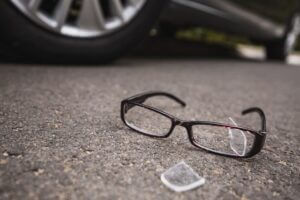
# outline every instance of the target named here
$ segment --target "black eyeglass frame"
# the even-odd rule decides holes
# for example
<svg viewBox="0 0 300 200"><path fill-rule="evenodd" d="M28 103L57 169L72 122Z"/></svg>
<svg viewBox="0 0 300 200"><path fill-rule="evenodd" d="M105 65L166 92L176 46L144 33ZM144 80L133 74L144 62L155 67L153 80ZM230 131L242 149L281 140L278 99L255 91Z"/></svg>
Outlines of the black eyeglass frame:
<svg viewBox="0 0 300 200"><path fill-rule="evenodd" d="M261 119L261 130L255 130L243 127L226 124L217 122L209 121L188 121L182 120L172 115L154 107L143 104L148 98L158 96L163 96L171 99L178 103L183 107L185 107L186 103L177 97L169 93L158 91L156 92L149 92L143 93L124 99L121 103L121 118L125 125L131 129L139 133L149 137L156 138L165 138L169 137L172 133L176 126L180 126L184 127L187 131L189 140L193 146L204 150L211 153L228 157L237 158L248 158L252 157L257 154L261 151L264 145L266 137L267 132L266 125L266 118L264 113L262 109L257 107L253 107L242 111L242 116L251 113L258 113ZM221 127L240 130L249 132L255 136L253 144L249 152L242 156L233 154L229 154L213 150L202 146L197 143L193 136L193 131L192 127L196 125L205 125ZM169 131L164 135L159 136L157 135L152 135L137 129L133 127L126 121L125 116L129 109L133 108L135 106L139 106L143 108L147 109L162 115L166 117L171 120L171 126Z"/></svg>

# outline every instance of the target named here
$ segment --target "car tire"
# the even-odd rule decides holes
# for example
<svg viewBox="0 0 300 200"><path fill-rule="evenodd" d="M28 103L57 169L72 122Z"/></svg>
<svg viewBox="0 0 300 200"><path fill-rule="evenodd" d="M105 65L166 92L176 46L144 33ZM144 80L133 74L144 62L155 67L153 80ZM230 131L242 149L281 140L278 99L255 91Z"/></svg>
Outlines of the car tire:
<svg viewBox="0 0 300 200"><path fill-rule="evenodd" d="M286 60L290 53L294 50L298 35L299 35L300 15L294 15L294 16L289 24L287 29L284 35L284 37L278 40L273 41L269 42L265 45L266 53L266 58L269 60L286 61Z"/></svg>
<svg viewBox="0 0 300 200"><path fill-rule="evenodd" d="M90 38L78 38L70 37L52 32L36 24L22 13L8 0L0 0L0 24L1 28L0 35L0 48L7 53L13 54L17 57L21 56L21 57L36 61L56 63L107 63L119 57L135 46L146 36L158 17L165 4L166 0L162 0L158 1L148 0L137 14L127 25L112 33L102 36Z"/></svg>

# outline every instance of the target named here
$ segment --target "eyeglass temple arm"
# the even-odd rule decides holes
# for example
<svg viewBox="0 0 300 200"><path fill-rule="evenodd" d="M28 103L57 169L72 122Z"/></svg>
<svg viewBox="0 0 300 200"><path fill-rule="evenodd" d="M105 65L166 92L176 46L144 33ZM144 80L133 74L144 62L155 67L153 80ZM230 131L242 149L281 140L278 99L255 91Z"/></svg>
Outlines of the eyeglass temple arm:
<svg viewBox="0 0 300 200"><path fill-rule="evenodd" d="M163 92L148 92L150 93L146 93L140 96L135 98L136 99L132 99L133 102L140 103L142 103L147 100L146 99L157 96L164 96L168 98L173 100L178 103L182 106L185 107L186 105L186 103L182 100L175 96L169 93Z"/></svg>
<svg viewBox="0 0 300 200"><path fill-rule="evenodd" d="M247 109L243 111L242 110L242 115L247 115L245 114L253 113L255 112L259 114L261 119L261 132L265 132L267 131L266 128L266 118L264 113L262 109L257 107L253 107L248 109Z"/></svg>

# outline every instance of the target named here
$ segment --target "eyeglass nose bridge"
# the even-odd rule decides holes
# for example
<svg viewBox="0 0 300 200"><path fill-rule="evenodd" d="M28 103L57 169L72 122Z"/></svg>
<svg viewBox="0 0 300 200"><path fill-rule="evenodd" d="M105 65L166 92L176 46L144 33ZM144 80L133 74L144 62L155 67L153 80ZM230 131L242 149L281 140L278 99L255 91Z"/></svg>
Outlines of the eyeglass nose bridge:
<svg viewBox="0 0 300 200"><path fill-rule="evenodd" d="M183 128L187 131L188 137L189 139L192 144L194 143L194 141L191 128L190 123L187 121L176 118L174 122L173 130L176 126L184 127Z"/></svg>
<svg viewBox="0 0 300 200"><path fill-rule="evenodd" d="M175 122L175 126L187 127L186 126L186 121L180 119L176 119Z"/></svg>

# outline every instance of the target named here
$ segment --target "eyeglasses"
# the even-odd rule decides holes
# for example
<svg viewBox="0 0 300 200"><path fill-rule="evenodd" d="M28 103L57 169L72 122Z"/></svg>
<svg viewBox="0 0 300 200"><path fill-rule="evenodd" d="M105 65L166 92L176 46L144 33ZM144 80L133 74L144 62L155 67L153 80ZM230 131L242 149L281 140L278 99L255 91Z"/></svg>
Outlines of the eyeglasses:
<svg viewBox="0 0 300 200"><path fill-rule="evenodd" d="M264 145L266 137L266 120L265 115L262 109L255 107L244 110L241 115L245 115L251 113L258 113L261 119L261 130L254 130L247 128L239 127L234 120L230 118L232 125L208 121L185 121L177 118L161 110L151 106L143 104L148 98L159 96L163 96L171 99L178 103L183 107L185 107L186 103L175 96L171 94L163 92L146 92L126 99L121 102L121 119L129 128L143 135L155 138L168 138L176 126L183 126L187 131L189 141L196 147L212 153L229 157L240 158L248 158L253 156L260 152Z"/></svg>

